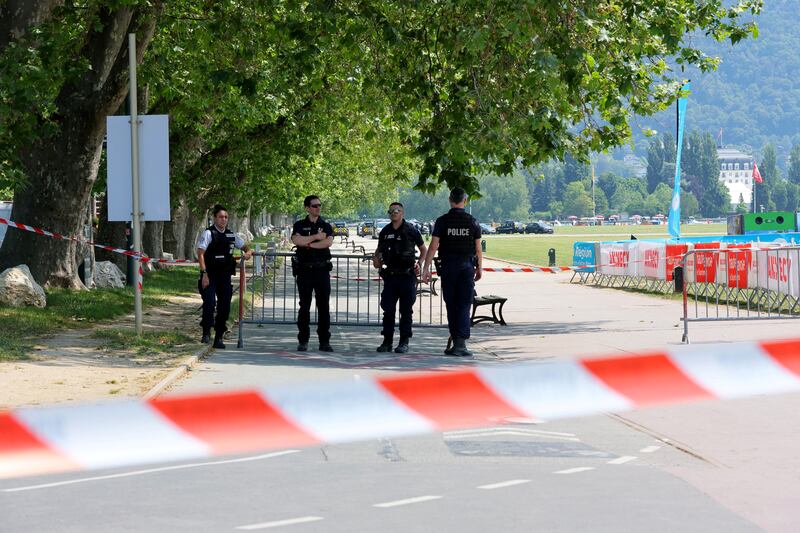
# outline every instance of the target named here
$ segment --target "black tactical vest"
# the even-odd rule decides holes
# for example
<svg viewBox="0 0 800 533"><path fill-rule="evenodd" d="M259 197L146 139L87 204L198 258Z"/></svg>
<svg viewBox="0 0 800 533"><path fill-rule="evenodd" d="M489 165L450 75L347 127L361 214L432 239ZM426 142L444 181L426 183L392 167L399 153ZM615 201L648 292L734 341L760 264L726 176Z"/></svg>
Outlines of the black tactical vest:
<svg viewBox="0 0 800 533"><path fill-rule="evenodd" d="M404 221L401 227L396 231L392 228L385 234L379 251L382 255L383 262L390 271L397 271L406 270L413 267L416 260L415 253L415 244L412 238L413 234L412 228ZM386 238L393 234L395 238Z"/></svg>
<svg viewBox="0 0 800 533"><path fill-rule="evenodd" d="M458 258L469 259L475 255L475 241L474 218L468 213L461 211L451 211L439 218L440 223L439 248L439 256L443 258Z"/></svg>
<svg viewBox="0 0 800 533"><path fill-rule="evenodd" d="M204 253L206 267L210 274L231 274L235 272L236 265L233 256L233 252L236 238L234 233L230 230L226 228L224 232L220 232L215 225L211 225L208 229L211 234L211 241Z"/></svg>
<svg viewBox="0 0 800 533"><path fill-rule="evenodd" d="M319 266L328 263L331 259L331 253L329 248L319 249L313 248L301 247L296 250L297 260L302 264L310 266ZM326 222L320 216L314 224L307 217L301 221L301 226L297 230L297 234L301 236L307 237L317 233L320 228L324 228Z"/></svg>

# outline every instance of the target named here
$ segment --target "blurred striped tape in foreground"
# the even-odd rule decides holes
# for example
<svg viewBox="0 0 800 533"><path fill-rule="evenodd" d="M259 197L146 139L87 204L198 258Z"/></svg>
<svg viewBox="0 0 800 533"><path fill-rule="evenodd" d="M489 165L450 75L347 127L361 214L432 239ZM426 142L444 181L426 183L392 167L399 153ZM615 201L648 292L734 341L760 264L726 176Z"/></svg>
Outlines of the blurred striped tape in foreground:
<svg viewBox="0 0 800 533"><path fill-rule="evenodd" d="M786 341L684 346L647 354L501 365L353 380L270 387L264 389L95 404L29 408L0 413L0 478L83 469L106 468L246 452L495 425L513 416L551 419L702 399L719 399L800 391L800 339Z"/></svg>

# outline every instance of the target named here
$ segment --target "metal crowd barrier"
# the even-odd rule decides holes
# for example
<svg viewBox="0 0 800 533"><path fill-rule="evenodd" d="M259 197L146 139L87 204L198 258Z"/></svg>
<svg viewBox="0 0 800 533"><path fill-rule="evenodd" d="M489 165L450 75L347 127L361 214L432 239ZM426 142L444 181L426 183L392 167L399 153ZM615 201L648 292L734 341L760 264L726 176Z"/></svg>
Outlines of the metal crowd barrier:
<svg viewBox="0 0 800 533"><path fill-rule="evenodd" d="M685 278L683 286L683 343L689 343L688 322L792 319L800 317L800 247L791 246L765 249L747 248L705 249L687 252L681 263Z"/></svg>
<svg viewBox="0 0 800 533"><path fill-rule="evenodd" d="M240 264L240 277L239 348L243 347L243 325L248 324L295 324L299 303L296 282L292 274L291 263L293 252L266 252L256 251L250 265ZM384 281L372 264L372 254L332 253L332 260L330 306L331 326L381 326L383 312L379 304ZM440 292L435 292L433 283L425 287L418 283L417 298L414 308L414 327L446 327L446 313ZM312 302L312 325L316 323L316 304ZM399 321L399 310L395 318Z"/></svg>
<svg viewBox="0 0 800 533"><path fill-rule="evenodd" d="M579 281L580 283L593 284L600 286L611 288L623 288L665 293L673 292L674 285L673 281L640 276L603 274L597 273L592 273L591 277L587 277L585 281Z"/></svg>

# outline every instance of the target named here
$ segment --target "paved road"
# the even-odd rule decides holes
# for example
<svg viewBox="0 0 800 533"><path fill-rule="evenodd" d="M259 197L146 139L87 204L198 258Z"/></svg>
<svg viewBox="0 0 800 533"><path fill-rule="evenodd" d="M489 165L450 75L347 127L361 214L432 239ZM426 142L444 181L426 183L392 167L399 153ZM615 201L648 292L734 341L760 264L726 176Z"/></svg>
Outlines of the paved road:
<svg viewBox="0 0 800 533"><path fill-rule="evenodd" d="M536 424L529 420L509 420L496 428L326 446L186 464L1 481L0 490L1 531L219 531L232 530L339 531L639 531L799 531L800 519L800 461L796 453L796 437L800 432L800 394L723 402L710 402ZM501 365L511 361L567 357L575 354L631 352L680 344L679 303L620 291L567 284L564 276L521 274L487 274L478 287L479 294L496 293L510 297L506 313L509 327L483 326L475 329L476 364ZM233 388L336 378L362 379L373 374L452 366L455 361L440 354L447 332L434 329L416 331L411 352L403 357L374 353L380 337L374 328L335 327L333 342L339 353L293 353L295 330L289 326L248 327L245 349L216 352L174 389L179 392ZM754 324L701 324L692 335L694 343L791 336L795 322L773 322Z"/></svg>

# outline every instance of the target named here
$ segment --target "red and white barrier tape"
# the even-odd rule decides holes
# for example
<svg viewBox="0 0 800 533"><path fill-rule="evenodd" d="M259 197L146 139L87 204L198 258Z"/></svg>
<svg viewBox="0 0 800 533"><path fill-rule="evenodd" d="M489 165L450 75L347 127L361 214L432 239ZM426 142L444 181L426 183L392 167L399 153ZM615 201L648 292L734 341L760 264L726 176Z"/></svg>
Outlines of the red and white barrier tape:
<svg viewBox="0 0 800 533"><path fill-rule="evenodd" d="M177 260L159 259L151 258L142 253L137 253L133 251L114 247L94 242L90 240L72 236L65 236L59 233L45 230L24 224L18 223L4 218L0 218L0 224L7 225L21 230L56 239L72 241L88 245L114 253L120 254L132 257L142 263L182 264L191 264L196 265L197 261L187 260Z"/></svg>
<svg viewBox="0 0 800 533"><path fill-rule="evenodd" d="M588 268L585 266L580 267L574 266L565 266L543 267L538 267L535 266L531 267L511 268L489 267L484 267L482 272L503 272L507 273L518 272L526 272L530 273L535 272L539 272L554 273L566 271L570 271Z"/></svg>
<svg viewBox="0 0 800 533"><path fill-rule="evenodd" d="M254 390L158 398L152 400L22 409L0 413L0 478L83 469L119 467L143 463L186 460L222 454L389 437L455 429L495 425L508 417L557 418L626 410L653 405L714 398L722 399L800 391L800 339L789 341L686 346L646 354L482 367L443 372L404 374L366 380L295 384Z"/></svg>

